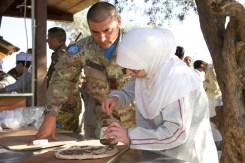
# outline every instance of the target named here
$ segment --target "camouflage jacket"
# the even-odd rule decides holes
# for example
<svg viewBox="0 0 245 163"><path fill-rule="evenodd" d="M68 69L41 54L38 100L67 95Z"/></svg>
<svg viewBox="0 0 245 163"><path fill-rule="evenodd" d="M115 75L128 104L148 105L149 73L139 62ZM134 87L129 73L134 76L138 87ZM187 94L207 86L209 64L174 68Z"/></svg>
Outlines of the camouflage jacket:
<svg viewBox="0 0 245 163"><path fill-rule="evenodd" d="M116 56L117 46L121 39L124 33L122 30L121 32L117 42L115 49L114 49L112 58L109 61L108 59L104 57L104 50L99 47L94 41L92 37L88 37L84 39L80 40L79 44L81 45L81 50L80 55L83 56L84 71L86 79L87 84L85 89L89 95L96 99L99 103L103 100L110 90L114 89L118 89L122 88L122 87L127 80L127 76L124 73L122 68L116 64Z"/></svg>
<svg viewBox="0 0 245 163"><path fill-rule="evenodd" d="M54 66L54 69L48 83L49 84L46 95L47 110L46 111L51 113L57 115L61 108L62 108L68 103L72 103L76 102L76 96L79 96L79 87L78 87L81 71L82 63L81 65L80 59L80 55L69 55L66 50L65 46L56 50L53 54L56 58L56 62Z"/></svg>
<svg viewBox="0 0 245 163"><path fill-rule="evenodd" d="M59 53L58 61L55 65L55 69L50 80L48 89L47 94L47 111L57 114L59 110L69 98L71 96L75 94L79 91L78 85L82 67L85 73L87 83L85 89L89 95L96 99L100 103L104 99L111 89L119 89L123 86L127 79L124 74L122 68L115 64L116 54L116 47L113 56L111 60L104 58L104 52L95 42L91 36L88 37L84 38L76 43L80 46L80 50L78 53L71 55L68 53L66 49L61 49L56 53ZM119 42L124 32L121 32L120 35Z"/></svg>

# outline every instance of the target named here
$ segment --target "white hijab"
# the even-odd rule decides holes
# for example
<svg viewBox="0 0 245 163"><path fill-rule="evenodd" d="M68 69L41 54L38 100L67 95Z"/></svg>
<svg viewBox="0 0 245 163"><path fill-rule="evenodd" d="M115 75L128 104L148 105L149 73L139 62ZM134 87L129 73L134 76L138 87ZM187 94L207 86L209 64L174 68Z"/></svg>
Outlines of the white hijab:
<svg viewBox="0 0 245 163"><path fill-rule="evenodd" d="M174 52L176 48L175 40L172 34L169 30L157 28L154 29L150 28L138 28L130 31L124 36L118 48L117 63L122 67L136 70L140 70L144 69L148 75L144 78L136 78L135 87L135 95L137 108L144 118L148 119L152 119L157 116L164 107L169 104L176 101L181 98L187 96L191 91L196 89L201 86L201 82L193 70L186 66L186 64L175 56Z"/></svg>

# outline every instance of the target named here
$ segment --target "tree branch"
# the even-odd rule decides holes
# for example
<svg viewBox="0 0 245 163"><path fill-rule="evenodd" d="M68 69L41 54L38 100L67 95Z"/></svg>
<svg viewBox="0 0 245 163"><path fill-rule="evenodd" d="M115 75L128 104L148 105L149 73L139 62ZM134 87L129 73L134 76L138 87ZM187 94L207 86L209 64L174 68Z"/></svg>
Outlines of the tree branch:
<svg viewBox="0 0 245 163"><path fill-rule="evenodd" d="M211 10L214 14L222 16L230 16L234 17L238 20L240 20L245 21L245 10L243 6L238 2L234 1L218 3L213 1L213 2L210 3Z"/></svg>

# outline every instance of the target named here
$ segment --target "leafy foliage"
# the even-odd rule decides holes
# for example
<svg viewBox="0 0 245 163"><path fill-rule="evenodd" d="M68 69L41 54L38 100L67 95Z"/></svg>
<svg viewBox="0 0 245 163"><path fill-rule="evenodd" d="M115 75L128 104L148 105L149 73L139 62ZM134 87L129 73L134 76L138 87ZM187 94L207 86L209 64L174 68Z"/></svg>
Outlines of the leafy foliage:
<svg viewBox="0 0 245 163"><path fill-rule="evenodd" d="M171 20L177 19L181 21L184 20L186 15L191 11L196 11L196 8L194 0L106 0L115 5L120 14L123 18L124 26L127 26L128 29L132 26L160 26L166 23L170 23ZM74 22L70 23L57 23L57 25L62 26L68 33L70 41L74 41L77 35L81 32L83 37L88 36L89 32L87 24L86 17L87 10L83 10L74 16Z"/></svg>
<svg viewBox="0 0 245 163"><path fill-rule="evenodd" d="M81 38L85 37L89 35L89 31L86 18L87 10L84 10L74 15L74 21L70 23L63 22L55 23L59 26L60 26L65 29L66 32L67 30L67 34L69 37L68 39L72 42L74 42L80 32L81 34L80 38Z"/></svg>
<svg viewBox="0 0 245 163"><path fill-rule="evenodd" d="M124 13L133 12L139 12L140 9L142 11L141 15L147 17L147 24L149 25L158 26L163 24L167 21L174 19L179 19L180 21L184 20L185 16L192 10L196 11L196 8L194 0L174 0L176 1L170 0L119 0L109 0L107 1L115 5L122 16ZM132 18L131 16L132 21L138 18Z"/></svg>

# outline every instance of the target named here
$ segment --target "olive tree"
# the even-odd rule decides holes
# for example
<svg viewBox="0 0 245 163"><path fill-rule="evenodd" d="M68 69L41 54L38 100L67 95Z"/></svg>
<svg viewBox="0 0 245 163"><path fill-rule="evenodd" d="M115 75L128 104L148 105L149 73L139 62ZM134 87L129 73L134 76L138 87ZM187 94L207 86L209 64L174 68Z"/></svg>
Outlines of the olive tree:
<svg viewBox="0 0 245 163"><path fill-rule="evenodd" d="M227 163L240 163L245 162L245 85L245 10L242 4L236 1L230 0L195 0L199 17L201 29L215 66L218 81L222 92L224 105L223 104L222 129L222 133L224 141L222 152L222 162Z"/></svg>

